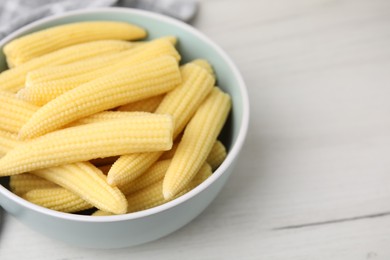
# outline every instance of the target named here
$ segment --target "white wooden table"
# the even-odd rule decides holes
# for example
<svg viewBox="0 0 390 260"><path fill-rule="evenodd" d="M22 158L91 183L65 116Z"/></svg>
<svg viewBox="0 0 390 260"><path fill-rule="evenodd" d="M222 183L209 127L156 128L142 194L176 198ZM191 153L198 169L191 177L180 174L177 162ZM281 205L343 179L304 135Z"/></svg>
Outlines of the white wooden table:
<svg viewBox="0 0 390 260"><path fill-rule="evenodd" d="M197 219L174 234L154 242L137 247L115 250L96 250L77 248L52 240L26 227L9 215L4 215L0 236L0 259L60 260L99 259L328 259L337 260L390 259L390 14L390 0L248 0L244 1L226 0L204 0L194 25L225 49L241 69L250 92L252 116L248 139L235 173L214 203Z"/></svg>

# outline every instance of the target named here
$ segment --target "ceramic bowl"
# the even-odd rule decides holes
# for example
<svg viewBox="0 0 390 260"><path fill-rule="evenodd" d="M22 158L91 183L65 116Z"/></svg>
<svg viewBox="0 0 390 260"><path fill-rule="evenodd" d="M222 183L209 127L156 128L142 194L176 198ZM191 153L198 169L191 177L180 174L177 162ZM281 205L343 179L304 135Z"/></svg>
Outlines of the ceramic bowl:
<svg viewBox="0 0 390 260"><path fill-rule="evenodd" d="M157 207L139 212L121 215L95 217L91 216L63 213L47 209L31 203L10 192L6 187L7 178L1 178L0 193L0 204L5 210L27 226L45 235L79 247L100 248L115 248L132 246L158 239L171 233L187 224L202 212L213 200L221 190L232 172L246 137L249 118L249 104L246 86L239 71L232 61L224 51L199 31L184 23L162 15L139 10L116 8L99 9L71 12L37 21L17 31L0 42L0 47L4 46L7 42L26 34L57 25L80 21L107 20L130 22L146 28L150 39L166 35L175 35L179 38L178 49L182 56L182 63L197 58L206 58L212 65L215 70L219 86L232 96L232 110L221 135L222 140L228 149L228 155L224 162L213 174L209 179L188 193L172 201ZM3 53L0 52L0 70L7 69Z"/></svg>

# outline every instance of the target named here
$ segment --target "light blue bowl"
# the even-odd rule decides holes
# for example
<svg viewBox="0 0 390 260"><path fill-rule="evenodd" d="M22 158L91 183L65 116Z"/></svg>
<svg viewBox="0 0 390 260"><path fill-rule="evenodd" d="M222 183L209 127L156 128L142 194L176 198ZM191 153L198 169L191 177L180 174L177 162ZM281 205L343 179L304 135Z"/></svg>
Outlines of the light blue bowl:
<svg viewBox="0 0 390 260"><path fill-rule="evenodd" d="M228 149L228 155L224 162L213 174L210 178L190 192L166 204L144 211L122 215L97 217L63 213L47 209L28 202L12 193L0 184L0 205L11 214L30 227L48 236L80 247L101 248L116 248L137 245L163 237L173 232L188 223L201 213L215 198L232 172L246 137L249 120L249 104L247 90L243 80L237 68L223 50L197 30L190 26L174 19L153 13L137 10L116 8L98 9L73 12L41 20L31 24L17 31L0 42L1 49L8 41L26 34L57 25L80 21L103 20L124 21L139 25L147 29L150 39L167 35L176 35L179 40L178 48L183 58L183 62L198 58L205 58L212 64L217 76L218 86L231 95L233 103L232 110L221 137ZM5 70L6 64L2 51L0 57L0 69Z"/></svg>

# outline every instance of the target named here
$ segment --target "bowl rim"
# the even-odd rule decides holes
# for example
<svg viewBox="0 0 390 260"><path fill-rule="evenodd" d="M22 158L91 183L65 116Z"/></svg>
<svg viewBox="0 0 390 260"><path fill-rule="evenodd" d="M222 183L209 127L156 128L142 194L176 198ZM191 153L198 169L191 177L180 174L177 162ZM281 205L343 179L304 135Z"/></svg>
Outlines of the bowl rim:
<svg viewBox="0 0 390 260"><path fill-rule="evenodd" d="M27 201L8 190L4 186L0 185L0 193L24 207L35 212L53 217L71 221L86 222L114 222L137 219L150 216L167 210L185 202L203 191L219 178L228 168L232 164L239 153L244 143L248 131L249 121L249 100L247 88L240 72L237 67L223 49L196 28L181 21L164 15L143 10L129 8L115 7L105 7L101 8L93 8L81 10L71 11L41 19L31 23L15 31L0 41L0 48L3 48L6 43L29 30L46 23L65 18L76 17L85 14L111 13L113 14L117 13L141 16L155 20L159 20L169 25L177 27L194 35L199 38L217 52L232 71L238 83L238 87L242 97L242 123L239 128L238 134L236 140L232 145L225 160L209 178L195 188L183 195L173 200L158 206L145 210L137 212L118 215L104 216L96 216L80 215L56 211L32 203Z"/></svg>

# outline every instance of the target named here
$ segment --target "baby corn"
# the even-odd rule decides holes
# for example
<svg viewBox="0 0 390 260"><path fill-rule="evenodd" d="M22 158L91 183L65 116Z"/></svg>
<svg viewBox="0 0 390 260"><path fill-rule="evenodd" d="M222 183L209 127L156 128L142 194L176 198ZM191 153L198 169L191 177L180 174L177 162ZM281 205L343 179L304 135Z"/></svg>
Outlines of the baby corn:
<svg viewBox="0 0 390 260"><path fill-rule="evenodd" d="M182 131L184 127L195 112L208 93L212 90L215 80L208 72L201 67L194 64L190 63L183 66L181 70L183 81L181 85L168 93L165 96L156 110L155 113L160 114L168 113L172 115L175 121L174 138L176 138Z"/></svg>
<svg viewBox="0 0 390 260"><path fill-rule="evenodd" d="M110 53L97 56L61 65L51 66L46 67L31 71L27 74L26 79L26 87L28 88L38 84L44 82L78 76L98 69L104 66L110 65L112 62L116 62L129 52L133 52L134 48L128 48L130 49L120 52Z"/></svg>
<svg viewBox="0 0 390 260"><path fill-rule="evenodd" d="M70 124L71 126L75 126L85 124L100 122L108 120L116 119L120 119L137 116L147 116L151 115L150 113L146 112L140 112L110 111L103 111L80 119Z"/></svg>
<svg viewBox="0 0 390 260"><path fill-rule="evenodd" d="M52 188L59 187L58 185L52 182L46 180L42 178L29 173L24 173L22 174L21 174L10 176L10 180L9 184L12 192L20 196L24 194L29 191L36 189Z"/></svg>
<svg viewBox="0 0 390 260"><path fill-rule="evenodd" d="M0 157L4 156L8 151L12 149L17 145L20 143L17 140L17 135L0 129Z"/></svg>
<svg viewBox="0 0 390 260"><path fill-rule="evenodd" d="M81 84L105 74L93 74L92 72L104 66L110 67L112 63L122 58L124 53L128 51L123 51L125 52L104 55L64 65L46 67L28 73L26 78L25 87L18 91L17 95L18 97L36 105L41 106L67 91L76 87ZM84 75L88 75L90 77L85 77Z"/></svg>
<svg viewBox="0 0 390 260"><path fill-rule="evenodd" d="M197 59L193 61L192 62L192 63L197 65L205 69L206 70L215 78L215 74L213 69L211 65L207 60L203 59Z"/></svg>
<svg viewBox="0 0 390 260"><path fill-rule="evenodd" d="M149 98L123 105L117 108L118 111L136 111L153 112L155 111L161 102L164 97L164 93L160 95L154 96Z"/></svg>
<svg viewBox="0 0 390 260"><path fill-rule="evenodd" d="M173 158L175 152L176 152L179 142L177 138L173 144L172 148L169 150L164 152L159 158L159 160L169 160Z"/></svg>
<svg viewBox="0 0 390 260"><path fill-rule="evenodd" d="M172 197L168 198L164 197L162 192L163 188L163 182L162 180L143 189L139 191L126 196L128 203L128 213L139 211L147 209L161 205L173 199L181 196L188 192L197 186L205 180L211 175L211 167L206 163L199 168L195 178L191 181L183 188L181 192Z"/></svg>
<svg viewBox="0 0 390 260"><path fill-rule="evenodd" d="M101 210L96 210L95 212L90 215L93 216L108 216L115 215L115 214L105 211Z"/></svg>
<svg viewBox="0 0 390 260"><path fill-rule="evenodd" d="M177 37L175 36L164 36L160 38L157 39L165 40L169 42L173 45L176 45L178 41Z"/></svg>
<svg viewBox="0 0 390 260"><path fill-rule="evenodd" d="M126 185L119 185L118 187L125 195L128 194L135 192L144 188L163 179L164 176L168 168L171 161L169 160L161 160L163 161L158 161L151 166L146 172L134 180L125 184Z"/></svg>
<svg viewBox="0 0 390 260"><path fill-rule="evenodd" d="M24 87L27 73L36 69L56 65L66 64L94 57L101 55L119 52L133 47L132 43L123 41L115 40L106 40L102 41L96 41L75 45L55 51L34 59L14 68L3 71L0 75L0 89L16 92Z"/></svg>
<svg viewBox="0 0 390 260"><path fill-rule="evenodd" d="M197 65L189 63L181 67L182 83L173 90L166 94L155 112L163 114L167 113L173 116L175 124L173 134L173 139L180 134L184 127L206 96L212 90L215 80L205 69ZM135 179L140 175L158 159L161 153L155 154L149 153L151 154L131 155L123 155L114 163L109 172L107 178L108 182L112 185L117 185ZM142 160L136 157L138 156L142 157Z"/></svg>
<svg viewBox="0 0 390 260"><path fill-rule="evenodd" d="M218 139L214 144L208 156L207 157L206 161L211 167L213 171L216 170L226 157L227 154L225 146ZM172 159L176 151L179 144L179 142L175 142L172 147L173 148L163 153L159 158L159 160L165 160Z"/></svg>
<svg viewBox="0 0 390 260"><path fill-rule="evenodd" d="M73 192L97 208L117 214L121 214L126 212L127 206L126 199L120 190L107 184L105 175L97 168L90 163L86 162L79 162L79 163L60 165L60 166L31 171L32 174L65 188ZM40 185L44 186L48 185L36 180L31 181L32 178L14 177L26 174L20 174L11 176L11 188L14 188L17 194L22 194L32 186L36 186ZM12 146L17 147L24 145L19 141L15 140L17 136L10 134L5 136L0 130L0 147L12 149ZM9 143L8 147L2 144L5 139ZM25 186L17 185L23 182L27 185Z"/></svg>
<svg viewBox="0 0 390 260"><path fill-rule="evenodd" d="M134 40L143 38L146 36L146 32L143 28L130 24L121 22L101 21L94 22L81 22L57 26L26 35L12 41L4 46L4 52L6 56L9 67L14 67L24 63L32 59L57 50L69 46L81 43L99 40Z"/></svg>
<svg viewBox="0 0 390 260"><path fill-rule="evenodd" d="M127 184L127 183L132 181L138 177L142 174L158 160L162 153L163 152L150 152L148 153L136 153L124 155L120 156L111 167L107 175L107 182L111 185L122 186Z"/></svg>
<svg viewBox="0 0 390 260"><path fill-rule="evenodd" d="M171 115L163 115L150 114L143 116L135 116L71 127L56 131L20 144L0 159L0 176L12 175L53 166L82 161L87 161L94 158L105 157L140 152L146 152L166 150L170 149L172 145L172 135L173 123Z"/></svg>
<svg viewBox="0 0 390 260"><path fill-rule="evenodd" d="M72 192L64 188L60 187L55 187L51 188L47 188L33 189L21 196L28 201L33 203L50 209L68 213L76 212L92 208L93 206Z"/></svg>
<svg viewBox="0 0 390 260"><path fill-rule="evenodd" d="M106 74L119 68L124 64L128 62L139 62L144 59L164 55L171 55L179 60L180 56L171 43L165 39L161 38L146 43L142 46L134 49L135 43L131 43L130 48L122 52L111 53L102 55L88 59L85 59L63 65L59 65L52 67L47 67L32 71L28 75L26 79L26 84L28 87L49 81L67 78L75 78L75 76L79 76L88 73L93 73L90 75L84 75L84 77L97 76L94 72L100 69ZM115 65L115 69L105 68L104 67ZM87 81L94 78L88 78ZM118 63L122 65L116 65ZM84 78L80 78L81 81ZM131 60L135 59L135 61Z"/></svg>
<svg viewBox="0 0 390 260"><path fill-rule="evenodd" d="M113 108L130 102L139 100L167 92L180 83L181 78L176 59L169 56L163 56L135 66L130 66L121 70L89 82L65 93L39 109L22 128L19 133L19 138L24 139L33 138L60 128L65 125L73 121L101 111Z"/></svg>
<svg viewBox="0 0 390 260"><path fill-rule="evenodd" d="M71 67L71 64L59 67L57 72L54 72L49 80L45 79L45 77L38 77L32 73L28 75L25 88L23 94L23 98L30 102L39 105L43 105L60 95L82 84L126 67L132 66L161 56L168 55L173 57L177 60L180 61L180 56L172 44L166 40L159 39L150 42L141 47L131 49L120 53L113 54L111 57L94 62L86 61L84 66L76 63L76 67L84 67L81 72L75 74L71 73L76 69ZM44 71L44 74L49 73ZM67 73L66 77L63 76Z"/></svg>
<svg viewBox="0 0 390 260"><path fill-rule="evenodd" d="M106 181L106 176L97 168L91 164L86 162L82 163L77 163L64 165L33 171L32 174L53 182L69 190L99 209L117 214L122 214L126 212L127 207L127 203L123 194L118 188L109 186Z"/></svg>
<svg viewBox="0 0 390 260"><path fill-rule="evenodd" d="M192 179L198 170L205 161L213 146L225 122L231 106L231 98L216 87L199 108L194 116L188 124L175 154L164 178L163 187L163 194L166 199L172 198L182 190Z"/></svg>
<svg viewBox="0 0 390 260"><path fill-rule="evenodd" d="M18 99L12 92L0 91L0 129L2 129L13 133L17 133L20 129L38 109L39 108L25 101Z"/></svg>
<svg viewBox="0 0 390 260"><path fill-rule="evenodd" d="M214 172L222 163L225 159L227 155L227 152L225 147L221 141L217 140L214 144L206 160L206 161L211 167Z"/></svg>
<svg viewBox="0 0 390 260"><path fill-rule="evenodd" d="M130 194L126 196L128 203L128 213L144 210L161 205L174 199L165 199L162 194L162 180L161 180L142 189ZM175 199L183 195L196 187L212 175L211 168L209 165L205 163L194 178L180 193L175 196ZM96 210L91 216L109 216L114 214L106 211L100 210Z"/></svg>

